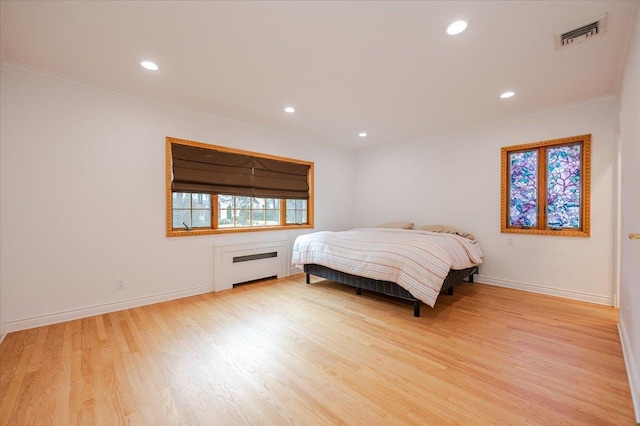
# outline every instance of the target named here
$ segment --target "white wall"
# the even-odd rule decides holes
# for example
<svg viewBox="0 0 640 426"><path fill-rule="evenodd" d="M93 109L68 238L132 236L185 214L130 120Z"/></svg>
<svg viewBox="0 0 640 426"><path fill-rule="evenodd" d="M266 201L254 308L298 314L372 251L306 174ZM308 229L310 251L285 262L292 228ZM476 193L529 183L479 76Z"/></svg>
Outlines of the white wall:
<svg viewBox="0 0 640 426"><path fill-rule="evenodd" d="M634 34L627 60L620 96L620 129L622 149L622 196L621 277L620 333L636 411L636 421L640 424L640 240L628 240L629 233L640 233L640 81L640 10L636 19Z"/></svg>
<svg viewBox="0 0 640 426"><path fill-rule="evenodd" d="M207 114L126 96L13 67L4 66L1 72L0 195L1 321L8 331L112 309L205 291L213 286L213 245L218 244L293 239L303 231L281 231L175 238L165 238L165 135L311 161L315 162L315 230L332 229L337 230L351 228L354 180L352 155L335 148L296 139L274 132L229 121ZM116 290L115 280L119 277L126 279L126 289Z"/></svg>
<svg viewBox="0 0 640 426"><path fill-rule="evenodd" d="M4 233L1 225L2 223L2 212L0 206L0 344L6 335L6 322L4 313L2 308L3 304L3 294L1 276L1 272L3 268L3 263L1 255L3 248L1 244L4 239ZM2 125L1 106L2 89L1 82L4 68L0 66L0 159L1 161L2 155L1 131ZM0 200L3 191L2 180L2 165L0 161Z"/></svg>
<svg viewBox="0 0 640 426"><path fill-rule="evenodd" d="M615 99L607 99L426 137L411 142L362 151L357 158L357 200L364 226L386 221L413 220L417 226L424 224L451 224L476 235L485 253L485 262L480 271L479 281L612 305L614 293L613 278L614 175L613 170L616 146L617 108ZM501 147L592 133L591 238L579 238L500 234ZM513 238L513 246L507 246L507 238Z"/></svg>

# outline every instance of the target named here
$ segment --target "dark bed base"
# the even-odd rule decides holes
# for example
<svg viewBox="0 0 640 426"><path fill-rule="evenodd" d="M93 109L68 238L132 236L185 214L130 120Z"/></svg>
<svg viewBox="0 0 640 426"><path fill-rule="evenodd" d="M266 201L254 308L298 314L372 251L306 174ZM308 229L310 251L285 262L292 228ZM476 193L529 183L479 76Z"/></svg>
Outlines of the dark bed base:
<svg viewBox="0 0 640 426"><path fill-rule="evenodd" d="M413 302L415 318L420 316L420 301L409 292L397 284L392 282L376 280L353 275L338 271L330 268L315 264L304 264L304 271L306 274L306 283L310 285L310 275L316 276L347 285L351 286L356 288L356 293L360 295L362 289L384 294ZM453 295L453 286L461 282L465 278L469 277L469 282L473 282L473 274L478 272L478 266L473 267L461 270L451 270L445 279L441 291L441 293L446 291L448 295Z"/></svg>

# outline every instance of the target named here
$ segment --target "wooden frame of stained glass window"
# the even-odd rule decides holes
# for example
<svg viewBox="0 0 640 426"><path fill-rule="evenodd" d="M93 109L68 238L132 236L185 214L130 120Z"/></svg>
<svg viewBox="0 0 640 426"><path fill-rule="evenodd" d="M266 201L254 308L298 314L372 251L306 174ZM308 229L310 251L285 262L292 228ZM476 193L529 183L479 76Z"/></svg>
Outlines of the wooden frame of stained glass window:
<svg viewBox="0 0 640 426"><path fill-rule="evenodd" d="M590 237L590 182L591 134L570 137L501 148L501 233L509 233L585 237Z"/></svg>

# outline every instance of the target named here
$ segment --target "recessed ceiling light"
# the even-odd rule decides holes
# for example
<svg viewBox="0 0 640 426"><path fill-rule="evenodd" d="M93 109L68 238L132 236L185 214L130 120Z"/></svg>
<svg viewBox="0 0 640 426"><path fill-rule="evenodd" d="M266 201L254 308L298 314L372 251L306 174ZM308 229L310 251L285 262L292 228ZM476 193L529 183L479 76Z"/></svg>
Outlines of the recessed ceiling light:
<svg viewBox="0 0 640 426"><path fill-rule="evenodd" d="M148 61L143 61L139 64L144 68L150 70L155 71L159 69L158 64L157 66L154 62Z"/></svg>
<svg viewBox="0 0 640 426"><path fill-rule="evenodd" d="M515 95L515 92L512 91L508 91L503 93L500 95L500 98L505 99L512 97Z"/></svg>
<svg viewBox="0 0 640 426"><path fill-rule="evenodd" d="M284 108L284 111L288 113L292 113L295 112L295 108L289 106Z"/></svg>
<svg viewBox="0 0 640 426"><path fill-rule="evenodd" d="M449 35L457 35L461 33L467 29L468 24L466 21L462 20L458 20L450 24L446 27L446 33Z"/></svg>
<svg viewBox="0 0 640 426"><path fill-rule="evenodd" d="M365 132L360 132L359 135L359 137L366 137L367 135L367 133Z"/></svg>

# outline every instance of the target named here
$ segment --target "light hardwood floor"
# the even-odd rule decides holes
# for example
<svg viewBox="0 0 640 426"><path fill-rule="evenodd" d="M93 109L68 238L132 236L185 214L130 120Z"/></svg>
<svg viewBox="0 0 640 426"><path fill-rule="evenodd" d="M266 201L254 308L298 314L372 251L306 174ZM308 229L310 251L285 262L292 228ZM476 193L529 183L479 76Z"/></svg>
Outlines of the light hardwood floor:
<svg viewBox="0 0 640 426"><path fill-rule="evenodd" d="M478 284L464 283L456 287L454 296L441 295L434 310L424 305L421 318L413 317L411 304L367 293L357 297L352 288L317 279L306 286L303 275L246 285L221 293L203 295L9 334L0 346L0 424L106 425L129 424L149 425L324 424L447 424L634 425L633 408L617 330L617 311L612 308Z"/></svg>

